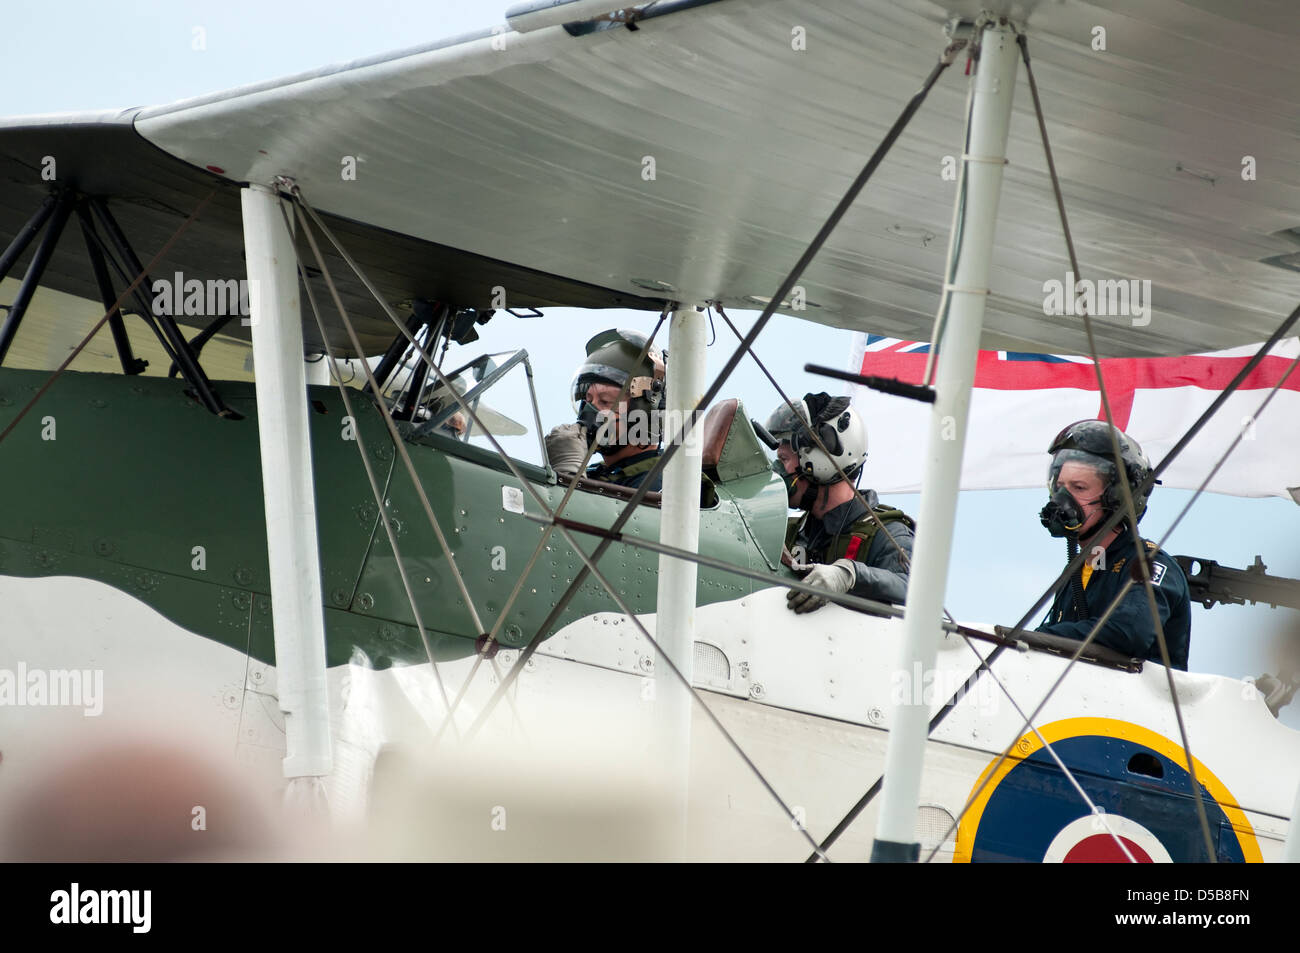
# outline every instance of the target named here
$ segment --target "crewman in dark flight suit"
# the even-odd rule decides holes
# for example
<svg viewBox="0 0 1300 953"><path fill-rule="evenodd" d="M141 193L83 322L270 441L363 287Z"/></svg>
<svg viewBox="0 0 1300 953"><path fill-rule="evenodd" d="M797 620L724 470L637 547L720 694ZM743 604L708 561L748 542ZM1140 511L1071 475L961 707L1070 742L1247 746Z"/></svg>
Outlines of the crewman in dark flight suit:
<svg viewBox="0 0 1300 953"><path fill-rule="evenodd" d="M1124 509L1110 435L1110 425L1097 419L1072 423L1057 436L1048 451L1053 454L1048 476L1048 492L1053 496L1039 517L1052 536L1065 537L1070 560L1081 548L1090 555L1072 579L1061 587L1039 631L1080 640L1086 638L1135 568L1136 542L1127 518L1100 538L1095 531L1114 513ZM1187 670L1190 639L1190 595L1186 577L1176 561L1152 542L1142 540L1157 607L1173 668ZM1162 661L1145 587L1135 582L1093 640L1132 658ZM1138 488L1152 470L1138 443L1116 430L1138 520L1146 510L1147 495L1137 495Z"/></svg>
<svg viewBox="0 0 1300 953"><path fill-rule="evenodd" d="M906 598L915 522L899 509L879 504L875 490L862 491L865 505L840 473L853 480L861 471L868 450L865 426L847 398L833 398L823 393L807 395L793 407L785 403L770 416L765 429L778 445L774 468L786 482L791 507L804 510L804 516L791 520L785 545L791 569L807 572L802 581L835 593L845 593L879 601L902 604ZM788 608L797 613L811 612L826 604L826 598L792 590L787 594ZM809 424L815 428L829 455L809 437Z"/></svg>

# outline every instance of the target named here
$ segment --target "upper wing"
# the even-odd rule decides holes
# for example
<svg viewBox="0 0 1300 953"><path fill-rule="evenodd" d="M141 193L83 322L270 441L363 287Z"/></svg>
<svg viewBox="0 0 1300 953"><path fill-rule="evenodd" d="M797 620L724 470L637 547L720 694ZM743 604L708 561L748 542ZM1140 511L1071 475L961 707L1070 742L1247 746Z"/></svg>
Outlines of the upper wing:
<svg viewBox="0 0 1300 953"><path fill-rule="evenodd" d="M53 186L69 186L86 195L104 197L141 263L147 263L207 195L217 193L150 275L151 279L221 281L246 277L238 181L192 165L146 141L134 128L134 116L129 113L23 118L0 122L0 245L16 235ZM621 293L387 230L379 224L351 221L323 211L322 217L392 306L400 307L416 298L488 306L493 285L510 288L510 307L570 305L596 308L661 306L640 296ZM366 353L381 353L395 335L390 321L337 253L322 240L322 254ZM100 296L76 220L69 221L41 280L42 286L96 303ZM308 268L334 347L345 356L353 352L316 267ZM5 283L13 289L38 242L33 242ZM315 321L304 317L304 338L309 347L320 343ZM177 321L202 327L211 315L176 315ZM234 320L224 333L248 339L249 331ZM299 239L303 260L312 261L307 244ZM62 318L67 310L60 304L49 317ZM121 292L127 284L115 275L115 291ZM97 304L86 313L103 314ZM52 169L52 180L41 174Z"/></svg>
<svg viewBox="0 0 1300 953"><path fill-rule="evenodd" d="M943 21L954 12L974 16L988 3L917 0L724 0L667 0L646 6L637 30L609 23L482 35L133 114L135 131L189 167L168 172L195 193L210 169L230 184L290 174L317 208L356 224L343 241L374 245L367 261L382 273L407 249L406 287L423 277L462 305L487 305L493 287L505 287L509 303L615 304L652 308L662 298L755 308L774 290L938 56ZM1116 318L1095 322L1103 355L1146 355L1222 348L1265 338L1300 295L1300 275L1286 265L1300 227L1296 41L1300 22L1284 5L1252 0L1217 16L1191 0L1153 0L1105 5L1016 3L1014 13L1025 22L1084 277L1151 280L1153 315L1147 326ZM966 85L956 69L949 71L802 280L808 308L789 313L840 326L912 339L928 338L937 302L956 185L942 176L946 156L960 156ZM1009 146L983 347L1085 354L1087 347L1078 318L1044 317L1045 281L1066 279L1064 248L1022 68ZM240 274L237 243L221 264Z"/></svg>

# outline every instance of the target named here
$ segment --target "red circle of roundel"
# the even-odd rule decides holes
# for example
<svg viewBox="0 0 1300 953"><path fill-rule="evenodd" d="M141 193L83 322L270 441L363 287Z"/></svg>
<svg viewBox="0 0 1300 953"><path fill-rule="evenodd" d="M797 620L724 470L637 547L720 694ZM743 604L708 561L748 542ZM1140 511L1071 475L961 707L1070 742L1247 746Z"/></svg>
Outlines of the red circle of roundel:
<svg viewBox="0 0 1300 953"><path fill-rule="evenodd" d="M1075 844L1062 859L1062 863L1127 863L1128 859L1110 834L1096 834L1087 837ZM1155 863L1147 852L1130 838L1121 836L1121 840L1138 863Z"/></svg>

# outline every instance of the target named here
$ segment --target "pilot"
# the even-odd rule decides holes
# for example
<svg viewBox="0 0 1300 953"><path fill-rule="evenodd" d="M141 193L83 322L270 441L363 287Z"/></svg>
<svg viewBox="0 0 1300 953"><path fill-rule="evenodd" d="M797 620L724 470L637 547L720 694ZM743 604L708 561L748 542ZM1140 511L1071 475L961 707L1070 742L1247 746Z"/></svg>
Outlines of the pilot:
<svg viewBox="0 0 1300 953"><path fill-rule="evenodd" d="M1061 587L1039 631L1081 640L1088 636L1131 572L1136 572L1134 531L1126 518L1104 535L1097 535L1102 524L1123 507L1108 422L1083 419L1061 430L1048 449L1052 456L1048 473L1049 500L1039 517L1052 536L1065 538L1070 560L1081 548L1090 554L1077 573ZM1143 540L1158 611L1173 668L1187 670L1190 635L1190 594L1185 575L1175 560L1153 543ZM1094 641L1131 657L1162 661L1146 592L1143 585L1134 585L1098 631ZM1137 442L1117 429L1120 452L1139 521L1146 509L1147 496L1137 493L1152 468Z"/></svg>
<svg viewBox="0 0 1300 953"><path fill-rule="evenodd" d="M635 488L642 485L661 453L665 365L657 348L646 348L647 337L635 331L612 329L593 336L586 344L587 357L575 373L571 387L571 397L578 421L554 428L546 438L547 455L553 469L561 475L573 475L584 459L593 440L603 461L588 468L586 477ZM663 476L658 474L647 489L660 492ZM620 403L619 396L627 388Z"/></svg>
<svg viewBox="0 0 1300 953"><path fill-rule="evenodd" d="M805 511L803 516L790 522L783 561L797 572L806 572L802 581L834 593L842 593L897 604L905 602L915 522L900 510L880 504L874 490L863 491L861 501L848 479L859 477L868 451L865 425L847 398L809 393L793 407L785 403L770 416L766 429L776 444L777 458L772 467L785 481L791 507ZM812 612L828 602L824 597L792 590L787 594L788 608L797 613ZM825 446L825 452L809 437L810 424ZM868 505L879 520L870 517Z"/></svg>

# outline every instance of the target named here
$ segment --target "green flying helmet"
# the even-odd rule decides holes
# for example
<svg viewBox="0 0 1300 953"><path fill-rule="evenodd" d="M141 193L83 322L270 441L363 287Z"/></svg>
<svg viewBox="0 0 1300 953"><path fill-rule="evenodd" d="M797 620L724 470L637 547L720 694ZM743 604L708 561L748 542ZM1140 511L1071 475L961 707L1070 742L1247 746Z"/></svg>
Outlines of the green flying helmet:
<svg viewBox="0 0 1300 953"><path fill-rule="evenodd" d="M661 436L659 429L659 413L663 407L665 397L664 382L665 365L660 350L652 346L647 349L647 337L639 332L623 329L610 329L593 336L587 343L585 360L574 373L570 387L571 400L575 413L580 414L590 386L597 383L610 384L621 388L627 385L628 415L644 414L650 425L652 442L657 443Z"/></svg>

